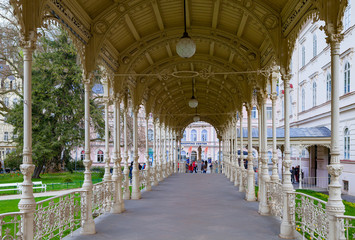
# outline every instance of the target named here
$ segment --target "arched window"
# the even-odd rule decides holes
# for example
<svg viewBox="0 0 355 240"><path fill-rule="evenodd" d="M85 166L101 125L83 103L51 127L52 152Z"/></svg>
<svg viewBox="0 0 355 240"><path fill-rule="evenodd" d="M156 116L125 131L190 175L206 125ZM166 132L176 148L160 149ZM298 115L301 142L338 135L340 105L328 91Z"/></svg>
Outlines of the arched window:
<svg viewBox="0 0 355 240"><path fill-rule="evenodd" d="M104 154L102 150L98 150L97 155L97 162L103 162L104 158Z"/></svg>
<svg viewBox="0 0 355 240"><path fill-rule="evenodd" d="M197 141L197 134L196 130L193 129L191 132L191 135L190 140L193 141Z"/></svg>
<svg viewBox="0 0 355 240"><path fill-rule="evenodd" d="M205 130L202 130L201 137L201 141L205 141L203 142L208 141L207 134L207 130L203 129Z"/></svg>
<svg viewBox="0 0 355 240"><path fill-rule="evenodd" d="M154 136L153 133L154 133L152 129L148 129L148 139L149 141L153 141L154 140Z"/></svg>
<svg viewBox="0 0 355 240"><path fill-rule="evenodd" d="M348 62L346 62L344 68L344 94L349 93L350 91L350 63Z"/></svg>
<svg viewBox="0 0 355 240"><path fill-rule="evenodd" d="M301 99L302 97L302 104L301 102L302 105L302 109L301 107L302 111L305 111L305 90L303 86L302 91L301 95L302 93Z"/></svg>
<svg viewBox="0 0 355 240"><path fill-rule="evenodd" d="M315 107L317 103L317 102L316 99L317 101L316 95L317 97L317 86L316 82L313 82L313 107Z"/></svg>
<svg viewBox="0 0 355 240"><path fill-rule="evenodd" d="M187 157L186 159L186 152L185 151L181 151L181 159L182 161L186 161Z"/></svg>
<svg viewBox="0 0 355 240"><path fill-rule="evenodd" d="M345 8L344 17L344 30L346 30L350 27L351 23L351 1L348 1L349 3L346 9Z"/></svg>
<svg viewBox="0 0 355 240"><path fill-rule="evenodd" d="M315 34L313 34L313 57L316 57L317 55L317 35Z"/></svg>
<svg viewBox="0 0 355 240"><path fill-rule="evenodd" d="M80 156L80 158L82 161L85 160L85 152L86 151L82 150Z"/></svg>
<svg viewBox="0 0 355 240"><path fill-rule="evenodd" d="M257 118L257 109L258 108L254 107L252 109L252 118L255 119Z"/></svg>
<svg viewBox="0 0 355 240"><path fill-rule="evenodd" d="M344 159L350 159L350 133L347 127L344 132Z"/></svg>
<svg viewBox="0 0 355 240"><path fill-rule="evenodd" d="M331 98L331 75L329 72L327 75L327 85L326 83L327 87L327 100L328 102Z"/></svg>
<svg viewBox="0 0 355 240"><path fill-rule="evenodd" d="M186 141L186 131L184 131L182 141Z"/></svg>
<svg viewBox="0 0 355 240"><path fill-rule="evenodd" d="M305 53L306 55L305 50L305 46L302 46L302 64L301 65L302 67L305 66L305 61L306 63L305 58Z"/></svg>

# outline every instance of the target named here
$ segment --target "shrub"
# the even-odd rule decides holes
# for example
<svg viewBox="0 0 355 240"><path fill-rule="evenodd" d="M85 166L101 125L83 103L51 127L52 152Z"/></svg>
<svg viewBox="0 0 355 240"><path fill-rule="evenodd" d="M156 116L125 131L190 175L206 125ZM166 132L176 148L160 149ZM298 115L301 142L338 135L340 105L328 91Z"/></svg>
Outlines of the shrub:
<svg viewBox="0 0 355 240"><path fill-rule="evenodd" d="M70 178L64 178L63 181L65 183L71 183L74 181Z"/></svg>

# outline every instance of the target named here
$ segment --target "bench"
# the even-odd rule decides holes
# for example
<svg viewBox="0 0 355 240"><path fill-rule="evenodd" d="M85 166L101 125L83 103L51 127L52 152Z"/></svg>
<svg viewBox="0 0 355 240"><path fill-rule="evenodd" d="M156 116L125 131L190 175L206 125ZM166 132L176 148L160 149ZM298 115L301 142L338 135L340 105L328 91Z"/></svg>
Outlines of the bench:
<svg viewBox="0 0 355 240"><path fill-rule="evenodd" d="M0 184L0 192L3 191L18 191L20 194L22 191L22 183L3 183L5 184ZM44 192L46 192L46 188L47 186L40 181L38 182L33 182L33 189L41 189L41 193L44 189Z"/></svg>
<svg viewBox="0 0 355 240"><path fill-rule="evenodd" d="M18 184L20 183L3 183L5 184L0 184L0 191L10 191L15 190L13 191L18 191Z"/></svg>
<svg viewBox="0 0 355 240"><path fill-rule="evenodd" d="M33 184L33 189L41 189L41 193L44 189L44 192L46 192L46 189L47 185L42 183L43 182L39 181L37 182L32 182ZM22 190L22 183L18 183L18 190L21 194Z"/></svg>

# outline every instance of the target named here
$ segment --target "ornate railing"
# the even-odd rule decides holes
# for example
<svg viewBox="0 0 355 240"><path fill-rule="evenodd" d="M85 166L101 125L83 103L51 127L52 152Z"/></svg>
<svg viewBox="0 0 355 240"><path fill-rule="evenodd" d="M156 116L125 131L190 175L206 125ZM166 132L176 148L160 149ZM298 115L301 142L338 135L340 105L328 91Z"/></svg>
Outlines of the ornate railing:
<svg viewBox="0 0 355 240"><path fill-rule="evenodd" d="M279 182L275 182L269 181L266 186L267 190L267 196L268 204L270 208L271 214L275 216L282 217L283 209L283 197L282 184Z"/></svg>
<svg viewBox="0 0 355 240"><path fill-rule="evenodd" d="M351 240L355 239L355 216L351 216L344 215L340 216L337 216L338 228L336 229L339 229L339 234L338 239L342 239Z"/></svg>
<svg viewBox="0 0 355 240"><path fill-rule="evenodd" d="M85 212L86 191L79 190L81 191L75 191L62 195L54 197L41 201L37 202L36 207L34 218L34 239L46 239L61 238L71 233L75 230L81 226L81 217ZM16 239L23 239L21 238L13 238ZM4 238L7 239L13 239L11 238Z"/></svg>
<svg viewBox="0 0 355 240"><path fill-rule="evenodd" d="M329 222L327 214L325 208L326 202L311 196L302 193L296 192L291 192L293 193L288 193L288 197L290 209L291 218L294 222L297 231L301 233L305 237L308 239L328 239Z"/></svg>
<svg viewBox="0 0 355 240"><path fill-rule="evenodd" d="M246 192L247 189L248 181L247 174L247 170L245 169L243 169L242 172L243 179L242 177L243 180L242 183Z"/></svg>
<svg viewBox="0 0 355 240"><path fill-rule="evenodd" d="M108 212L110 212L114 199L115 186L114 181L104 181L106 182L101 182L94 185L93 184L92 203L92 209L93 217L96 217Z"/></svg>
<svg viewBox="0 0 355 240"><path fill-rule="evenodd" d="M22 226L23 217L23 213L17 212L14 212L10 213L0 214L0 239L5 239L3 240L11 239L9 240L16 239L23 239L23 233L21 232Z"/></svg>

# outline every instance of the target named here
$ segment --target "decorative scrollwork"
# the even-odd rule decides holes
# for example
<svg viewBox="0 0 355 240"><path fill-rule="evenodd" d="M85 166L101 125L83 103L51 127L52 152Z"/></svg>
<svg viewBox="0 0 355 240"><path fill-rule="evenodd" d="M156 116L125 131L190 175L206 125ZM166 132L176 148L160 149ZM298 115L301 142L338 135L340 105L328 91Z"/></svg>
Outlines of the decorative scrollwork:
<svg viewBox="0 0 355 240"><path fill-rule="evenodd" d="M271 212L271 214L275 216L282 217L283 211L283 197L282 184L278 182L267 182L267 194L268 204L270 208Z"/></svg>
<svg viewBox="0 0 355 240"><path fill-rule="evenodd" d="M92 209L94 218L108 212L110 212L112 205L114 201L114 181L110 180L111 181L106 181L98 183L93 186L92 203L93 208Z"/></svg>

